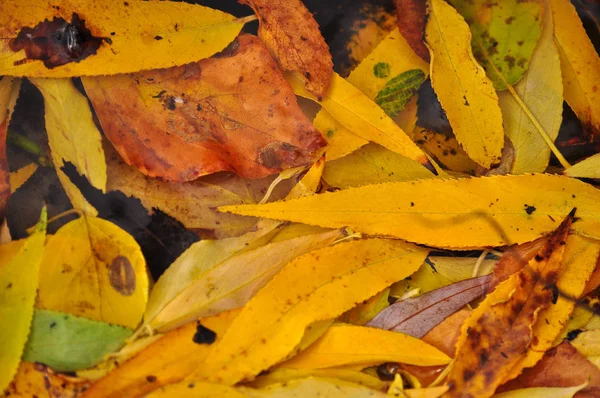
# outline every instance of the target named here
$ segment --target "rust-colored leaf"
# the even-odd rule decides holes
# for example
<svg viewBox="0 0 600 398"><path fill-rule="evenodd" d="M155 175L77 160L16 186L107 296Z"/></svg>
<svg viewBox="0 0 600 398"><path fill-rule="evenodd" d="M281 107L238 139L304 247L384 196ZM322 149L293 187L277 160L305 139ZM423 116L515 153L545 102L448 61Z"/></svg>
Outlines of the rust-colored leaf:
<svg viewBox="0 0 600 398"><path fill-rule="evenodd" d="M20 89L21 80L8 77L0 78L0 220L2 220L11 191L10 186L10 181L8 163L6 156L6 140L8 127L13 109Z"/></svg>
<svg viewBox="0 0 600 398"><path fill-rule="evenodd" d="M256 178L275 173L283 169L308 165L318 158L325 141L299 108L294 95L275 62L257 38L250 35L243 35L217 56L184 66L125 75L89 77L83 78L86 91L93 104L106 135L127 163L135 166L147 175L174 181L189 181L203 175L225 170L233 171L244 177Z"/></svg>
<svg viewBox="0 0 600 398"><path fill-rule="evenodd" d="M425 26L426 10L426 0L394 0L397 13L397 20L398 26L402 34L416 54L420 56L425 62L430 62L430 55L428 50L424 43L422 38Z"/></svg>
<svg viewBox="0 0 600 398"><path fill-rule="evenodd" d="M499 285L473 313L469 319L463 326L461 336L458 341L456 357L448 377L448 397L458 397L470 394L477 397L488 397L492 395L517 362L525 355L527 347L538 337L532 334L532 328L538 317L538 313L556 301L558 292L556 284L565 248L565 243L573 218L573 210L544 246L521 272L515 274Z"/></svg>
<svg viewBox="0 0 600 398"><path fill-rule="evenodd" d="M326 92L333 76L333 64L329 49L319 30L319 26L301 0L239 0L240 3L249 5L257 15L260 22L258 35L284 70L299 72L305 80L306 88L318 97L322 97Z"/></svg>
<svg viewBox="0 0 600 398"><path fill-rule="evenodd" d="M54 373L51 369L41 363L21 362L15 377L4 393L1 397L6 398L10 397L13 398L26 397L73 398L81 397L83 393L89 386L90 382L85 380L67 376L68 375Z"/></svg>
<svg viewBox="0 0 600 398"><path fill-rule="evenodd" d="M425 342L437 348L449 356L454 358L457 341L460 335L461 328L464 323L470 316L471 310L464 308L451 315L428 332L422 339Z"/></svg>

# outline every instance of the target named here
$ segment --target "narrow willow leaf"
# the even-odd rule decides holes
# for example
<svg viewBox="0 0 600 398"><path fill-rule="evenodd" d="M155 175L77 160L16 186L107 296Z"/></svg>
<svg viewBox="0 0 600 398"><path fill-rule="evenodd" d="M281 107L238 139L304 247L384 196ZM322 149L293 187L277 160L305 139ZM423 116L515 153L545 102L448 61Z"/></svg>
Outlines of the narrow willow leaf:
<svg viewBox="0 0 600 398"><path fill-rule="evenodd" d="M219 209L239 214L291 221L332 228L347 227L369 235L392 236L431 246L450 248L476 248L528 242L550 233L575 206L579 220L572 227L583 235L600 237L600 191L590 185L568 177L551 175L523 175L519 176L500 176L460 179L436 179L378 184L322 194L311 197L259 205L226 206Z"/></svg>
<svg viewBox="0 0 600 398"><path fill-rule="evenodd" d="M477 163L486 168L499 163L504 142L504 132L502 124L502 116L494 86L474 57L471 50L471 33L465 21L452 7L442 0L430 0L429 17L426 28L426 39L431 55L431 79L432 85L447 116L455 136L467 154Z"/></svg>
<svg viewBox="0 0 600 398"><path fill-rule="evenodd" d="M80 174L86 177L91 184L104 192L106 188L107 174L101 135L94 122L87 98L78 91L70 79L30 79L41 92L44 97L46 129L48 133L48 141L52 154L52 158L60 180L74 208L92 216L98 215L96 209L90 205L76 187L64 173L61 169L65 161L71 162Z"/></svg>
<svg viewBox="0 0 600 398"><path fill-rule="evenodd" d="M240 388L240 390L250 398L277 398L310 397L367 398L384 398L389 397L387 394L373 390L367 387L345 381L329 378L323 378L309 377L309 378L291 381L288 383L269 386L263 389L256 390L247 388Z"/></svg>
<svg viewBox="0 0 600 398"><path fill-rule="evenodd" d="M0 329L0 391L4 391L17 371L18 366L29 332L34 310L34 305L39 274L39 268L43 253L46 235L47 213L44 206L39 222L33 234L24 240L15 241L0 246L0 324L4 325Z"/></svg>
<svg viewBox="0 0 600 398"><path fill-rule="evenodd" d="M583 160L567 169L564 172L564 174L571 177L584 178L600 178L600 154L596 154Z"/></svg>
<svg viewBox="0 0 600 398"><path fill-rule="evenodd" d="M405 72L389 80L385 86L377 94L374 101L392 118L398 115L404 108L411 98L418 90L421 85L426 78L425 73L420 69L414 69Z"/></svg>
<svg viewBox="0 0 600 398"><path fill-rule="evenodd" d="M385 309L365 325L369 326L404 333L417 338L421 338L442 321L475 299L485 294L487 286L491 278L490 274L454 283L445 287L426 293L416 298L411 298L397 301L389 307Z"/></svg>
<svg viewBox="0 0 600 398"><path fill-rule="evenodd" d="M308 326L316 322L334 318L397 281L411 274L425 258L428 250L401 241L377 239L368 239L343 243L308 253L287 264L243 309L212 353L205 366L198 368L190 378L232 384L244 379L249 379L292 354L302 339Z"/></svg>
<svg viewBox="0 0 600 398"><path fill-rule="evenodd" d="M389 362L395 362L423 366L443 365L449 363L450 358L440 351L419 339L406 334L377 329L370 327L338 324L331 326L316 342L290 359L277 366L284 368L317 369L344 366L356 366L367 367Z"/></svg>
<svg viewBox="0 0 600 398"><path fill-rule="evenodd" d="M29 180L29 179L35 172L38 168L38 165L35 163L31 163L15 171L10 173L10 189L12 194L25 183Z"/></svg>
<svg viewBox="0 0 600 398"><path fill-rule="evenodd" d="M105 355L118 350L133 331L129 329L83 318L78 317L68 314L39 309L34 312L30 335L23 354L23 361L43 363L49 366L54 370L63 372L74 371L93 366L100 362Z"/></svg>
<svg viewBox="0 0 600 398"><path fill-rule="evenodd" d="M155 0L148 1L112 2L109 7L102 3L91 0L63 3L58 7L44 0L34 0L24 4L18 0L5 0L0 18L0 71L0 75L39 77L68 77L90 75L117 74L182 65L208 57L222 50L239 34L244 22L229 14L203 6L181 3L167 3ZM40 44L50 40L43 35L59 34L67 22L74 27L77 34L76 48L69 47L67 33L55 44L47 47Z"/></svg>
<svg viewBox="0 0 600 398"><path fill-rule="evenodd" d="M259 376L251 382L247 384L248 387L257 388L263 388L271 385L285 383L294 380L303 379L309 377L332 378L362 385L376 390L385 391L389 383L381 380L376 376L355 370L350 370L342 368L316 369L291 369L278 367L269 370L269 372Z"/></svg>

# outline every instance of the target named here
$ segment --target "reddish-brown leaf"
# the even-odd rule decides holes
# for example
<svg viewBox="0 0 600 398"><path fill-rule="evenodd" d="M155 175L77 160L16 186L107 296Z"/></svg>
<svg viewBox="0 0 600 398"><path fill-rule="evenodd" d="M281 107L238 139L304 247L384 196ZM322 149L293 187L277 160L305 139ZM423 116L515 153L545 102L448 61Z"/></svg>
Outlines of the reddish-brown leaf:
<svg viewBox="0 0 600 398"><path fill-rule="evenodd" d="M395 303L382 311L365 325L373 327L400 332L416 337L421 338L437 325L449 316L484 293L491 276L488 275L461 281L427 293L415 298L406 299Z"/></svg>
<svg viewBox="0 0 600 398"><path fill-rule="evenodd" d="M126 162L135 166L147 175L173 181L188 181L207 174L227 170L249 178L256 178L279 172L284 169L308 165L318 158L325 141L299 108L294 94L267 50L257 37L243 34L219 55L180 67L122 75L89 77L83 78L86 91L93 104L105 134Z"/></svg>
<svg viewBox="0 0 600 398"><path fill-rule="evenodd" d="M402 34L416 54L420 56L425 62L430 62L430 56L429 51L425 45L422 38L425 26L426 10L426 0L393 0L396 7L398 26Z"/></svg>
<svg viewBox="0 0 600 398"><path fill-rule="evenodd" d="M437 348L449 356L454 357L456 348L456 344L461 331L462 326L466 320L470 316L471 310L464 308L451 315L427 333L422 339L425 342Z"/></svg>
<svg viewBox="0 0 600 398"><path fill-rule="evenodd" d="M318 97L322 97L326 92L333 76L333 62L327 45L319 30L319 26L301 0L238 0L239 2L251 6L258 17L260 22L258 34L284 70L299 72L305 81L306 88Z"/></svg>
<svg viewBox="0 0 600 398"><path fill-rule="evenodd" d="M0 78L0 221L3 219L6 207L10 194L10 184L8 162L6 152L6 143L8 127L14 106L19 92L21 79L9 77Z"/></svg>

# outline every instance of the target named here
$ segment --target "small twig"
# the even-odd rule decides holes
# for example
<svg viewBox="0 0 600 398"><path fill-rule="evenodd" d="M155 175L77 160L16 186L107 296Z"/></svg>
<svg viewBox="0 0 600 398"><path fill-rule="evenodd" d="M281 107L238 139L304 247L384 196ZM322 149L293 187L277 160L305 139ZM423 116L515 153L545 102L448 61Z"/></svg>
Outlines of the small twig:
<svg viewBox="0 0 600 398"><path fill-rule="evenodd" d="M54 168L53 162L49 159L46 153L38 144L27 137L21 134L17 133L13 131L8 131L6 140L8 144L22 150L23 151L34 156L36 161L40 166L50 168Z"/></svg>

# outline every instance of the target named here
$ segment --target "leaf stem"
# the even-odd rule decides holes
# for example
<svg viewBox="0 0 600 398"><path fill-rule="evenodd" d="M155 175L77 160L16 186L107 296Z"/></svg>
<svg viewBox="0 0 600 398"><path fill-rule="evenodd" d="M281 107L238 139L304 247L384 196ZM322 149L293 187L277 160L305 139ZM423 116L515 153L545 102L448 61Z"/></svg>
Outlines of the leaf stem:
<svg viewBox="0 0 600 398"><path fill-rule="evenodd" d="M8 144L34 156L36 161L40 166L50 168L55 168L51 160L50 160L45 152L38 144L27 137L19 133L9 130L7 136L6 140Z"/></svg>
<svg viewBox="0 0 600 398"><path fill-rule="evenodd" d="M254 14L244 17L238 18L238 21L244 24L257 20L259 18Z"/></svg>

